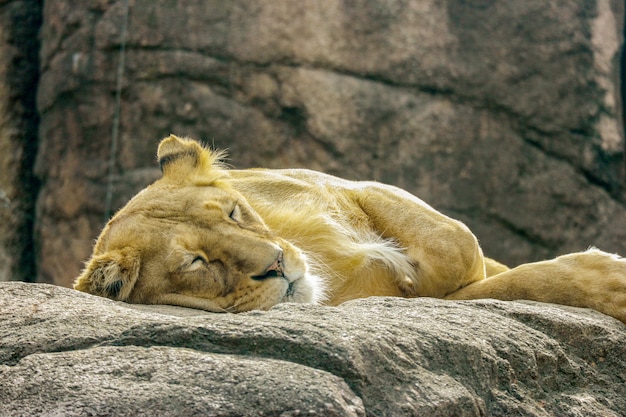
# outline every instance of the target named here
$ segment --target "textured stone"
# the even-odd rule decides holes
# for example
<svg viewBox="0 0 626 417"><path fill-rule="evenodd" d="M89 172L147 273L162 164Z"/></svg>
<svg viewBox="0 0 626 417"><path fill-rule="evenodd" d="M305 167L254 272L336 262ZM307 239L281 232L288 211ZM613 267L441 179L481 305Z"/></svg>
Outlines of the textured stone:
<svg viewBox="0 0 626 417"><path fill-rule="evenodd" d="M158 175L153 159L157 142L171 133L193 136L221 148L229 148L234 166L307 167L355 179L375 179L404 187L446 213L465 221L479 238L488 255L512 265L595 246L610 252L626 253L626 223L624 157L625 144L621 114L619 54L623 44L624 3L618 0L496 2L492 1L343 1L324 4L283 1L197 1L177 2L137 0L130 3L121 102L120 136L111 176L108 171L115 109L116 78L125 16L122 0L52 1L46 1L38 108L42 115L37 172L43 184L38 203L39 280L70 286L104 221L104 206L109 182L113 187L114 209Z"/></svg>
<svg viewBox="0 0 626 417"><path fill-rule="evenodd" d="M626 325L590 310L527 302L472 301L456 302L424 298L418 299L374 298L350 302L337 307L285 304L266 312L218 314L169 306L126 305L59 287L42 284L0 283L0 414L10 416L59 415L142 415L149 416L200 415L232 416L271 415L307 415L472 416L495 415L543 416L620 416L626 408Z"/></svg>
<svg viewBox="0 0 626 417"><path fill-rule="evenodd" d="M32 171L37 147L37 117L35 105L38 65L37 57L39 44L37 35L41 21L41 5L39 1L26 0L22 1L0 1L0 213L0 281L15 280L32 280L35 276L35 254L33 238L34 206L38 188Z"/></svg>

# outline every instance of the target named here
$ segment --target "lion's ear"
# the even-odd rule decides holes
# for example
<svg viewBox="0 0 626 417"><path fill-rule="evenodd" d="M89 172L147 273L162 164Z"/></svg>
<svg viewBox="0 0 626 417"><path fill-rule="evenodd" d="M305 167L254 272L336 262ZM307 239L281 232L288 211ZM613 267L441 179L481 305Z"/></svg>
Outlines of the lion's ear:
<svg viewBox="0 0 626 417"><path fill-rule="evenodd" d="M160 142L157 153L158 161L164 176L171 179L182 182L190 181L204 185L215 180L215 173L221 168L220 159L225 156L225 152L215 151L205 147L193 139L181 138L171 135Z"/></svg>
<svg viewBox="0 0 626 417"><path fill-rule="evenodd" d="M139 255L135 250L125 249L107 252L101 255L93 256L88 262L85 268L77 279L74 285L74 289L92 294L109 298L121 301L125 301L129 296L138 278L140 267L140 259Z"/></svg>

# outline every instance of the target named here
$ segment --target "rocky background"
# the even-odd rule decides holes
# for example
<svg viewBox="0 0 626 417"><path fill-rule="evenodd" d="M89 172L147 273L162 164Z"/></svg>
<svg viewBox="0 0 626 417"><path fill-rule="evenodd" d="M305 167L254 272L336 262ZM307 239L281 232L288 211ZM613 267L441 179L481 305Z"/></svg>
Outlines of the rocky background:
<svg viewBox="0 0 626 417"><path fill-rule="evenodd" d="M37 153L38 137L38 113L36 107L36 95L39 71L38 64L39 45L38 34L41 24L41 3L36 1L0 1L0 281L15 280L31 281L36 279L36 257L34 225L35 221L34 210L40 183L33 173L33 165Z"/></svg>
<svg viewBox="0 0 626 417"><path fill-rule="evenodd" d="M232 166L307 167L355 179L374 179L402 186L446 213L466 222L477 234L487 254L512 265L595 246L626 255L626 191L623 107L624 85L624 4L622 0L528 0L520 3L485 0L292 1L274 0L244 1L88 0L6 1L0 1L0 265L0 280L29 280L69 286L89 254L94 240L108 215L158 175L154 157L158 141L169 134L188 135L230 150Z"/></svg>

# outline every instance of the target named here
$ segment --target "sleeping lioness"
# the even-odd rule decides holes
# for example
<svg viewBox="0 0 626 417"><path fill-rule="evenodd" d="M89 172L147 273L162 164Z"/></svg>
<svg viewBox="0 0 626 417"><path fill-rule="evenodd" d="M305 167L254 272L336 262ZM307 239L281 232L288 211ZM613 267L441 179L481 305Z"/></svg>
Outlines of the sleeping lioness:
<svg viewBox="0 0 626 417"><path fill-rule="evenodd" d="M502 300L524 299L592 308L626 322L626 259L596 250L570 254L547 261L527 264L511 269L484 256L476 238L465 225L438 212L416 197L398 188L374 182L355 182L308 170L228 170L218 162L221 154L203 147L198 142L171 135L160 143L157 156L164 176L138 194L108 222L98 239L92 256L73 286L78 290L130 303L169 304L220 312L237 312L269 308L283 302L338 304L351 299L371 296L432 297L451 299L495 298Z"/></svg>

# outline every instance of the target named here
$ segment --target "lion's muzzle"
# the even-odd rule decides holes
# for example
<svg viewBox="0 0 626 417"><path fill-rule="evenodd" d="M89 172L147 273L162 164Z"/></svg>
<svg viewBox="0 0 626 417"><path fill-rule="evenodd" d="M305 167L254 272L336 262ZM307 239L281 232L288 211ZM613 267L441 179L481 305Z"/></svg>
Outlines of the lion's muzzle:
<svg viewBox="0 0 626 417"><path fill-rule="evenodd" d="M284 278L283 261L283 253L281 250L273 263L268 267L262 275L253 276L252 279L258 280L262 280L270 278Z"/></svg>

